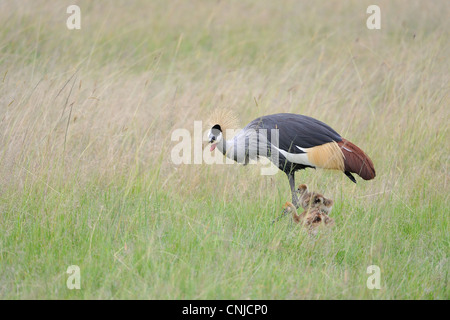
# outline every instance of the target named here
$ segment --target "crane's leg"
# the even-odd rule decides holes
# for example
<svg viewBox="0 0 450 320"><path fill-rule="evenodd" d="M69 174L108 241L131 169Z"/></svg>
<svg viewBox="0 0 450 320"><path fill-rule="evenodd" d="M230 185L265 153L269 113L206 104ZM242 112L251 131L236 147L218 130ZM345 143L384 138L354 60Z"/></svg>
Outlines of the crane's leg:
<svg viewBox="0 0 450 320"><path fill-rule="evenodd" d="M299 202L297 195L295 181L295 174L293 171L289 173L287 173L291 190L292 198L292 202L296 208L299 208L300 205Z"/></svg>
<svg viewBox="0 0 450 320"><path fill-rule="evenodd" d="M298 209L300 205L299 206L299 201L297 195L295 184L295 178L293 170L292 172L286 173L288 178L291 190L292 198L292 204ZM279 220L288 214L288 211L285 209L281 215L274 220L273 219L272 224Z"/></svg>

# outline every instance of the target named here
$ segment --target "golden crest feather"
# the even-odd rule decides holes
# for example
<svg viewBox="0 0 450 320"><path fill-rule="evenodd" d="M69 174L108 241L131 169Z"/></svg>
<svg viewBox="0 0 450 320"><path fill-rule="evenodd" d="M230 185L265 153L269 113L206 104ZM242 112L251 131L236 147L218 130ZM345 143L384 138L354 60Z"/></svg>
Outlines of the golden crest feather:
<svg viewBox="0 0 450 320"><path fill-rule="evenodd" d="M235 115L231 109L216 108L212 113L209 118L207 122L207 124L210 128L217 124L221 126L222 133L225 137L228 128L230 130L235 130L239 129L239 124L238 119Z"/></svg>

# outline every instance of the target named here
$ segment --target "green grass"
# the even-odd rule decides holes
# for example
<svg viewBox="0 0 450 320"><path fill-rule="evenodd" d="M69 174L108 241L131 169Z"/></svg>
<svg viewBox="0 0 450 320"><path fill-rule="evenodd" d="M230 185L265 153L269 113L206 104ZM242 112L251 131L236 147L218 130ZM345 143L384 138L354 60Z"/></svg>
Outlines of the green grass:
<svg viewBox="0 0 450 320"><path fill-rule="evenodd" d="M424 2L381 1L382 30L370 31L365 26L367 1L343 1L338 4L258 1L239 2L127 2L79 1L82 13L82 30L70 31L65 27L67 3L49 4L44 1L4 2L0 15L3 27L0 31L0 299L248 299L449 299L449 291L449 118L449 5L444 1ZM271 221L281 213L281 205L291 197L285 175L262 176L257 165L174 165L170 159L172 131L181 127L193 131L194 120L206 120L215 107L229 107L239 116L242 126L259 115L277 112L294 112L320 118L371 155L377 171L376 180L352 184L342 173L308 170L297 173L297 180L333 199L335 227L312 238L286 218L272 225ZM81 290L68 290L66 268L77 264L81 271ZM369 290L366 285L370 264L381 268L381 290Z"/></svg>

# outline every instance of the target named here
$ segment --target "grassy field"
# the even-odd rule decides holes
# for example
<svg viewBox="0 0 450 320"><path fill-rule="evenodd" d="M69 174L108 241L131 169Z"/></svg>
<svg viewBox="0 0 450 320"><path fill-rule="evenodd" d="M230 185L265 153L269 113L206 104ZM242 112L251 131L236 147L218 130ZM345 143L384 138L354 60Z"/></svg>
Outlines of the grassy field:
<svg viewBox="0 0 450 320"><path fill-rule="evenodd" d="M446 1L376 1L381 9L381 30L366 29L367 8L373 1L308 2L288 1L6 1L0 1L0 250L0 299L306 299L448 299L450 295L448 274L450 269L449 168L450 152L449 109L450 4ZM359 179L356 185L340 173L315 170L298 171L296 179L336 200L332 212L337 226L313 239L286 218L271 226L271 222L291 195L285 175L261 176L259 165L174 165L169 154L176 143L170 140L173 130L183 128L193 131L195 121L205 120L217 108L230 108L239 116L241 126L261 115L279 112L292 112L317 117L366 151L374 161L378 176L372 182ZM66 7L77 3L81 9L81 30L68 30ZM69 265L79 265L81 273L81 290L69 290L66 285ZM381 268L381 289L369 290L366 284L370 264Z"/></svg>

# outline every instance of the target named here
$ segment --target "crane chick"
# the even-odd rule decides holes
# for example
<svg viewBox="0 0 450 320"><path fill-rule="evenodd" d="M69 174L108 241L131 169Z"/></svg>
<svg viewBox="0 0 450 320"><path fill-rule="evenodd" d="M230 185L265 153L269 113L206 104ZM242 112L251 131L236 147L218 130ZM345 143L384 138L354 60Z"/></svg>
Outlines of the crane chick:
<svg viewBox="0 0 450 320"><path fill-rule="evenodd" d="M305 210L313 209L317 209L328 216L330 214L334 201L325 197L321 194L316 192L309 192L306 184L300 184L297 190L299 201L300 206Z"/></svg>
<svg viewBox="0 0 450 320"><path fill-rule="evenodd" d="M291 213L293 217L294 222L298 224L302 224L308 231L309 235L317 235L318 229L321 225L330 226L334 226L334 220L327 215L322 212L319 208L312 208L306 209L299 215L294 205L290 202L286 202L283 208L286 213Z"/></svg>
<svg viewBox="0 0 450 320"><path fill-rule="evenodd" d="M319 210L322 214L328 215L331 211L334 201L325 197L321 194L316 192L309 192L307 185L301 184L296 191L297 197L299 200L298 205L295 205L296 209L302 207L305 211L308 210L315 209ZM290 214L284 209L282 214L271 222L274 223L282 218L288 214Z"/></svg>

